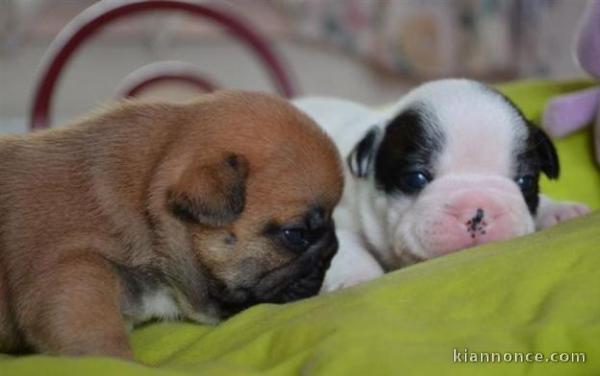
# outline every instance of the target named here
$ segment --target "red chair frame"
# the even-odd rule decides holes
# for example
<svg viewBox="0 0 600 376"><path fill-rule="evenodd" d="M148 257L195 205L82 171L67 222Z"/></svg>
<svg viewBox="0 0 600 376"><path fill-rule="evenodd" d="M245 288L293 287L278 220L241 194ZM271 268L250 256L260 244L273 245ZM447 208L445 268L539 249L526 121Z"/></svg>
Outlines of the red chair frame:
<svg viewBox="0 0 600 376"><path fill-rule="evenodd" d="M54 91L61 74L68 61L82 44L111 22L130 15L161 11L182 11L192 15L212 21L224 27L226 31L249 48L266 67L271 79L279 93L286 97L292 97L296 94L295 86L286 70L282 59L259 33L255 31L243 20L223 10L210 5L178 0L133 0L117 1L105 0L97 3L84 11L69 23L59 34L51 44L43 59L39 72L39 80L34 95L32 107L30 129L37 129L50 127L51 107Z"/></svg>
<svg viewBox="0 0 600 376"><path fill-rule="evenodd" d="M193 86L200 92L210 92L215 90L218 86L203 75L199 68L191 64L175 61L163 61L150 64L142 67L134 71L124 78L117 92L118 97L126 97L124 98L134 97L156 84L167 82L179 82Z"/></svg>

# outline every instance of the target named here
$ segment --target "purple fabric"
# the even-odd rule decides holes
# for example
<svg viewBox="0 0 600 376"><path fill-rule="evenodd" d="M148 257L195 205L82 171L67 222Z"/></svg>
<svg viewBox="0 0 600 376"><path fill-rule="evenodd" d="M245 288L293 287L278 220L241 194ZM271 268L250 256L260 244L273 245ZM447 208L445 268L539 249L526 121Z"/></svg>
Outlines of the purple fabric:
<svg viewBox="0 0 600 376"><path fill-rule="evenodd" d="M554 137L562 137L572 132L589 124L595 119L600 101L600 88L594 88L564 95L553 98L548 104L543 116L543 122L550 135Z"/></svg>
<svg viewBox="0 0 600 376"><path fill-rule="evenodd" d="M576 53L580 64L587 72L598 79L600 79L600 0L594 0L589 5L582 23L578 40Z"/></svg>
<svg viewBox="0 0 600 376"><path fill-rule="evenodd" d="M543 114L543 125L550 134L555 137L562 137L591 123L594 127L595 159L600 166L600 87L556 97L549 102ZM583 18L575 48L576 55L582 68L595 78L600 80L600 0L591 0Z"/></svg>

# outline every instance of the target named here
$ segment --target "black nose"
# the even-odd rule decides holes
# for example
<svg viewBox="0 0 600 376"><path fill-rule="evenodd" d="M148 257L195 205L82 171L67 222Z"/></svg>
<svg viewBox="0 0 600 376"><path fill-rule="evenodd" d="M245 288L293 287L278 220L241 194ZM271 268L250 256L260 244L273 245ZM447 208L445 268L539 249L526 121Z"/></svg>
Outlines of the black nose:
<svg viewBox="0 0 600 376"><path fill-rule="evenodd" d="M473 226L476 226L483 220L484 216L484 210L480 208L478 208L475 215L472 218L468 223Z"/></svg>
<svg viewBox="0 0 600 376"><path fill-rule="evenodd" d="M478 232L482 235L486 234L485 227L488 225L484 219L485 214L483 209L478 208L475 215L466 223L468 227L467 226L467 231L470 233L472 238L476 238L476 232Z"/></svg>
<svg viewBox="0 0 600 376"><path fill-rule="evenodd" d="M325 257L329 258L330 260L336 254L339 246L339 243L337 237L335 233L335 230L331 230L330 234L329 235L329 241L328 246L325 253Z"/></svg>
<svg viewBox="0 0 600 376"><path fill-rule="evenodd" d="M324 273L329 267L332 259L338 250L339 245L337 237L335 233L335 227L329 226L319 240L311 247L309 251L302 255L301 258L307 270L315 269L315 268L320 270Z"/></svg>
<svg viewBox="0 0 600 376"><path fill-rule="evenodd" d="M296 280L277 298L279 302L286 302L306 298L318 294L323 282L325 274L329 267L332 259L338 248L338 241L333 228L324 236L319 247L314 246L316 252L310 259L309 263L305 264L304 269L298 276Z"/></svg>
<svg viewBox="0 0 600 376"><path fill-rule="evenodd" d="M338 247L338 241L337 237L335 233L335 228L331 225L325 232L319 241L315 244L314 248L318 255L322 259L331 260L337 251Z"/></svg>
<svg viewBox="0 0 600 376"><path fill-rule="evenodd" d="M479 208L478 208L476 212L476 214L473 218L473 221L478 223L482 220L484 216L484 212L483 209Z"/></svg>
<svg viewBox="0 0 600 376"><path fill-rule="evenodd" d="M264 302L282 303L301 299L315 295L319 292L326 272L329 267L330 263L338 248L338 241L336 236L334 227L330 226L316 243L311 246L308 251L300 255L294 262L283 268L269 274L268 278L264 278L254 290L257 297L257 301Z"/></svg>

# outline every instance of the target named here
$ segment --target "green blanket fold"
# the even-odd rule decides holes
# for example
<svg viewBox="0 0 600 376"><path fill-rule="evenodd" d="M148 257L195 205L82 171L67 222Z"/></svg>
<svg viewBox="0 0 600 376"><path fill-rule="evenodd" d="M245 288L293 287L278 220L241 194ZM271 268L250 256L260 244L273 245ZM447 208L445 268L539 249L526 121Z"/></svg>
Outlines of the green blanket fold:
<svg viewBox="0 0 600 376"><path fill-rule="evenodd" d="M523 374L546 375L600 375L600 211L591 215L515 240L478 247L409 267L361 286L287 305L262 305L254 307L216 327L202 326L189 323L154 323L135 330L131 337L137 359L145 365L104 358L67 359L36 355L19 357L0 355L0 375L251 375L255 374L374 375L504 375ZM593 163L589 130L557 142L564 173L559 182L543 181L543 190L555 198L582 201L595 208L600 208L600 173ZM521 106L528 117L537 120L544 103L552 95L586 86L586 82L557 83L533 81L506 85L500 88ZM580 361L566 362L544 361L555 353L576 353ZM525 357L525 353L540 353L541 362L507 362L507 357ZM488 357L500 357L500 362L465 362L465 357L486 357L480 352L489 352Z"/></svg>

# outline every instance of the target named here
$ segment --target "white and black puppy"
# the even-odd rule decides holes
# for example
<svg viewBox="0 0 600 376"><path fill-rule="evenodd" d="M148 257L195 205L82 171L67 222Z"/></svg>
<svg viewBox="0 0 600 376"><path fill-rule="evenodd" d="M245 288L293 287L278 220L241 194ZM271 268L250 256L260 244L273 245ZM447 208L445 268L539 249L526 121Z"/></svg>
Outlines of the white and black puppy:
<svg viewBox="0 0 600 376"><path fill-rule="evenodd" d="M324 128L334 140L347 163L345 173L346 183L342 200L334 213L340 246L325 279L322 291L331 291L377 277L387 271L484 243L510 239L588 212L584 205L554 202L539 194L538 181L541 173L552 179L559 177L559 161L553 144L543 131L529 123L511 101L495 90L478 82L464 79L446 79L424 84L410 92L388 111L378 112L353 102L330 98L301 98L294 103Z"/></svg>

